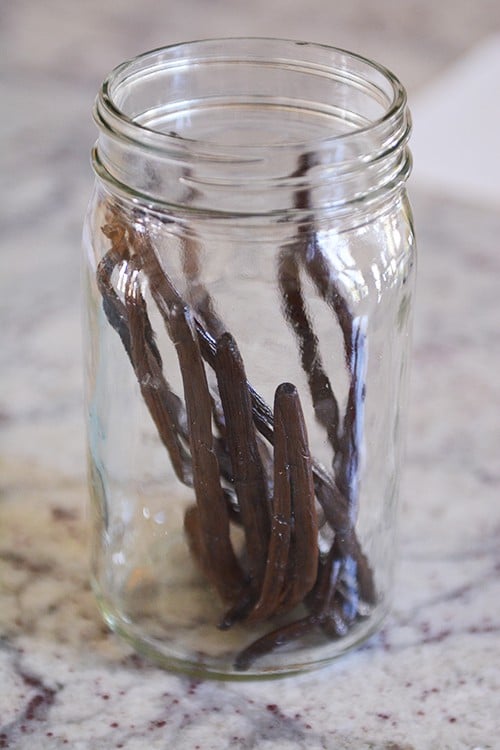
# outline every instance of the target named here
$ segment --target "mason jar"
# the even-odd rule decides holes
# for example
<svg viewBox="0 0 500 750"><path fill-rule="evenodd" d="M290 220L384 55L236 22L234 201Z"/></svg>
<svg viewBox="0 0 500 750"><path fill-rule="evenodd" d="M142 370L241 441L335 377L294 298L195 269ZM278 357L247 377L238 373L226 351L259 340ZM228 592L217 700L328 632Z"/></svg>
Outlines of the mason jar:
<svg viewBox="0 0 500 750"><path fill-rule="evenodd" d="M141 652L167 668L201 676L252 677L299 672L328 663L375 632L390 607L394 567L397 502L404 433L415 248L412 219L404 184L410 171L410 121L404 89L395 76L380 65L340 49L293 41L262 39L224 39L181 44L150 52L117 67L103 83L94 108L99 137L92 156L96 179L84 230L86 310L86 387L89 481L93 512L92 582L106 623Z"/></svg>

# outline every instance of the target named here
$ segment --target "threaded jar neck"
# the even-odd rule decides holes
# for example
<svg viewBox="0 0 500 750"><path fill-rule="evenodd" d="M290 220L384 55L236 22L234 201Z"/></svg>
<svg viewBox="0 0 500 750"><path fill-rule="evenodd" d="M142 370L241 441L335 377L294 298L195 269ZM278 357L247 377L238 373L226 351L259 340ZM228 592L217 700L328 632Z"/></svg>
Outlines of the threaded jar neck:
<svg viewBox="0 0 500 750"><path fill-rule="evenodd" d="M407 146L411 126L404 88L393 74L375 63L345 51L321 45L274 39L223 39L181 44L149 52L116 68L104 82L95 104L95 117L100 133L94 152L94 166L99 177L113 189L147 205L226 215L259 216L324 209L341 213L363 210L401 189L409 173L411 160Z"/></svg>

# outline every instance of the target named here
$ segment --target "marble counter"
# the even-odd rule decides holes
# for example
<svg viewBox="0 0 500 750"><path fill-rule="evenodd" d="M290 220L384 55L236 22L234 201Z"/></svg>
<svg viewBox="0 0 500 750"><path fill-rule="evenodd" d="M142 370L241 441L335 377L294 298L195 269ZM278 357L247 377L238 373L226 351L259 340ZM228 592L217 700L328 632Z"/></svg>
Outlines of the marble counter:
<svg viewBox="0 0 500 750"><path fill-rule="evenodd" d="M117 0L114 4L21 0L1 6L0 47L8 64L1 86L6 109L0 122L2 206L0 304L0 748L32 749L219 750L498 750L500 746L500 419L500 301L499 208L477 206L474 195L458 198L432 192L420 181L413 191L420 260L408 450L401 506L400 555L394 608L381 633L358 650L317 673L265 683L194 682L149 666L103 627L89 588L81 388L81 364L78 295L80 227L92 181L87 155L95 134L88 114L100 80L112 65L135 53L173 40L220 34L271 34L332 42L379 58L398 72L415 96L441 69L500 24L498 2L421 2L406 13L387 0L375 5L363 0L337 6L313 0L305 13L298 1L245 4L223 0L171 2Z"/></svg>

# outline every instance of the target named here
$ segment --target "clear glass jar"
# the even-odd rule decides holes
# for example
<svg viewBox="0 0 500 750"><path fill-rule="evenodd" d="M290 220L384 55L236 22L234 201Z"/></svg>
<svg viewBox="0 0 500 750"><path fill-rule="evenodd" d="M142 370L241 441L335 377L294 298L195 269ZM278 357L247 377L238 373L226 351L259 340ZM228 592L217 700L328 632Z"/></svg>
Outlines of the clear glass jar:
<svg viewBox="0 0 500 750"><path fill-rule="evenodd" d="M92 156L97 179L84 230L89 478L93 507L93 583L106 623L140 650L168 668L204 675L242 677L298 672L325 664L376 631L391 602L397 497L403 440L415 241L405 185L411 164L407 144L411 126L403 87L387 69L353 54L328 47L282 40L230 39L182 44L148 53L115 69L103 84L94 109L100 135Z"/></svg>

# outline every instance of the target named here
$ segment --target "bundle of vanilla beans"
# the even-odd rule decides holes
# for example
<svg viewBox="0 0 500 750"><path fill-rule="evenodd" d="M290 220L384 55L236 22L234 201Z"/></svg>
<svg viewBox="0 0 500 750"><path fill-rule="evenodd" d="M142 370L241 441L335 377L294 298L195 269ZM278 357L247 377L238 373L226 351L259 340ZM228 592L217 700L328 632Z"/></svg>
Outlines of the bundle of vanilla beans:
<svg viewBox="0 0 500 750"><path fill-rule="evenodd" d="M272 410L248 381L237 343L217 315L212 300L200 280L196 251L185 242L184 270L191 292L189 300L183 299L162 267L145 222L114 203L106 203L102 230L111 245L98 266L97 279L105 315L120 337L138 381L143 398L179 481L193 488L195 503L185 512L184 527L191 554L228 609L219 627L225 630L237 622L252 624L271 620L269 632L244 649L236 658L235 668L246 671L257 658L316 630L331 638L343 637L375 604L376 596L372 572L358 542L354 527L357 506L364 395L365 334L360 321L352 316L347 302L334 285L312 230L298 235L296 243L280 250L277 273L284 315L296 338L317 421L323 426L332 450L332 472L328 472L311 457L299 393L292 383L277 384ZM324 368L302 291L301 274L307 274L319 294L332 309L342 332L349 383L347 403L340 409ZM145 282L175 346L183 384L183 400L172 391L162 363L143 292ZM236 551L230 532L232 523L242 527L243 549ZM213 384L209 386L208 369L214 373Z"/></svg>

